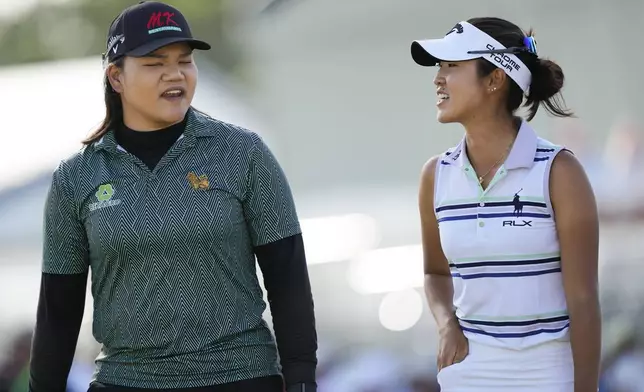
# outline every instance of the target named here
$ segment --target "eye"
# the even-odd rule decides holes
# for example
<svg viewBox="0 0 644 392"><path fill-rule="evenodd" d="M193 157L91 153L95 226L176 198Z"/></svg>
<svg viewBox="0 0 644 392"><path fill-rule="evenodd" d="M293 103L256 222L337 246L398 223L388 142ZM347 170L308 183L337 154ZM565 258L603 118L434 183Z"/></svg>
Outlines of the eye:
<svg viewBox="0 0 644 392"><path fill-rule="evenodd" d="M153 64L145 64L146 67L156 67L164 65L161 63L155 63Z"/></svg>
<svg viewBox="0 0 644 392"><path fill-rule="evenodd" d="M458 65L457 63L449 62L442 62L440 63L439 64L439 68L443 68L445 67L449 68L453 67L457 67Z"/></svg>

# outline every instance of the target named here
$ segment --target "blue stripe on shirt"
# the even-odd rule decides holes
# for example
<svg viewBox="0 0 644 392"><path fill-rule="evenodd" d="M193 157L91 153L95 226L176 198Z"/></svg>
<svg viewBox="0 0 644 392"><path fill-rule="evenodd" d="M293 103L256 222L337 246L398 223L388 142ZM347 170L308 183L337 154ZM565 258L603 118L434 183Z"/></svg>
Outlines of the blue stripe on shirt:
<svg viewBox="0 0 644 392"><path fill-rule="evenodd" d="M498 338L521 338L538 335L544 333L558 333L565 330L569 327L569 323L566 323L563 327L551 329L540 329L532 331L520 333L498 333L488 332L472 328L465 327L461 326L461 330L477 334L484 335L493 337Z"/></svg>
<svg viewBox="0 0 644 392"><path fill-rule="evenodd" d="M453 273L450 275L454 278L460 278L466 280L472 279L487 278L495 278L518 277L526 277L543 275L561 272L561 268L556 268L537 271L524 271L514 272L492 273L480 273L464 275L460 273Z"/></svg>
<svg viewBox="0 0 644 392"><path fill-rule="evenodd" d="M438 223L449 221L469 220L483 218L481 219L494 218L514 217L545 218L549 218L552 216L549 214L520 212L522 213L510 212L505 213L489 213L473 214L456 216L444 217L438 219Z"/></svg>

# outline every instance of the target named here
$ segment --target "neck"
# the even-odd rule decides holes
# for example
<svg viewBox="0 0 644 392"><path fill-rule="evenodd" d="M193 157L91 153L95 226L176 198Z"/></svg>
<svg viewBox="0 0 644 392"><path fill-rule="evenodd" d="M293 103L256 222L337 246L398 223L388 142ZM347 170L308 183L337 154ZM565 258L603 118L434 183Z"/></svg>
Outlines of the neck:
<svg viewBox="0 0 644 392"><path fill-rule="evenodd" d="M481 166L489 166L500 159L504 159L503 154L507 154L508 149L513 142L517 134L518 128L516 119L510 116L491 116L485 119L478 118L470 123L464 124L465 128L465 136L467 151L467 156L474 167Z"/></svg>
<svg viewBox="0 0 644 392"><path fill-rule="evenodd" d="M161 130L182 122L185 119L183 118L173 122L169 122L156 120L152 120L138 113L128 110L124 106L123 115L123 122L126 127L132 130L140 132L151 132Z"/></svg>

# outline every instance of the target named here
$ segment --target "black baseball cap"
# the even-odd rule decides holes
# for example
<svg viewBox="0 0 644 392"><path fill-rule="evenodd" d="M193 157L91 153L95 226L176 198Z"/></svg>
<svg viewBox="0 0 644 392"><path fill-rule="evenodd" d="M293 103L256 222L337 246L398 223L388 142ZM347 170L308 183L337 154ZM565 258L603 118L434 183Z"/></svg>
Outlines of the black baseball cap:
<svg viewBox="0 0 644 392"><path fill-rule="evenodd" d="M153 1L142 1L137 4L129 7L122 11L110 25L104 59L110 62L124 56L142 57L164 46L175 43L184 42L188 44L194 49L208 50L212 47L208 43L193 38L188 22L178 9L164 3Z"/></svg>

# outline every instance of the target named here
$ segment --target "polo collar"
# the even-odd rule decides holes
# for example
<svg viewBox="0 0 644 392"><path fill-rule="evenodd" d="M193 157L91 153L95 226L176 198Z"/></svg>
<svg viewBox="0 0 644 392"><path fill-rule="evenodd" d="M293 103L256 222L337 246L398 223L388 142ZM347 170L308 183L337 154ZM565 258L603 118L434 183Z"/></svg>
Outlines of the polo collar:
<svg viewBox="0 0 644 392"><path fill-rule="evenodd" d="M524 120L523 120L512 148L504 164L505 168L509 170L521 168L531 168L534 164L534 159L538 144L538 138L532 127Z"/></svg>
<svg viewBox="0 0 644 392"><path fill-rule="evenodd" d="M532 127L523 119L518 133L510 152L504 163L504 167L509 170L520 168L531 168L534 163L534 159L538 143L538 137ZM468 160L465 151L466 144L465 137L464 137L454 149L449 158L455 165L461 167L465 165Z"/></svg>
<svg viewBox="0 0 644 392"><path fill-rule="evenodd" d="M194 138L210 136L211 133L207 127L201 125L202 120L192 107L189 109L187 114L188 118L185 129L183 133L178 140L186 139L190 145L194 144ZM97 150L104 150L112 152L116 152L120 148L114 134L114 130L112 127L102 138L97 141L94 145Z"/></svg>

